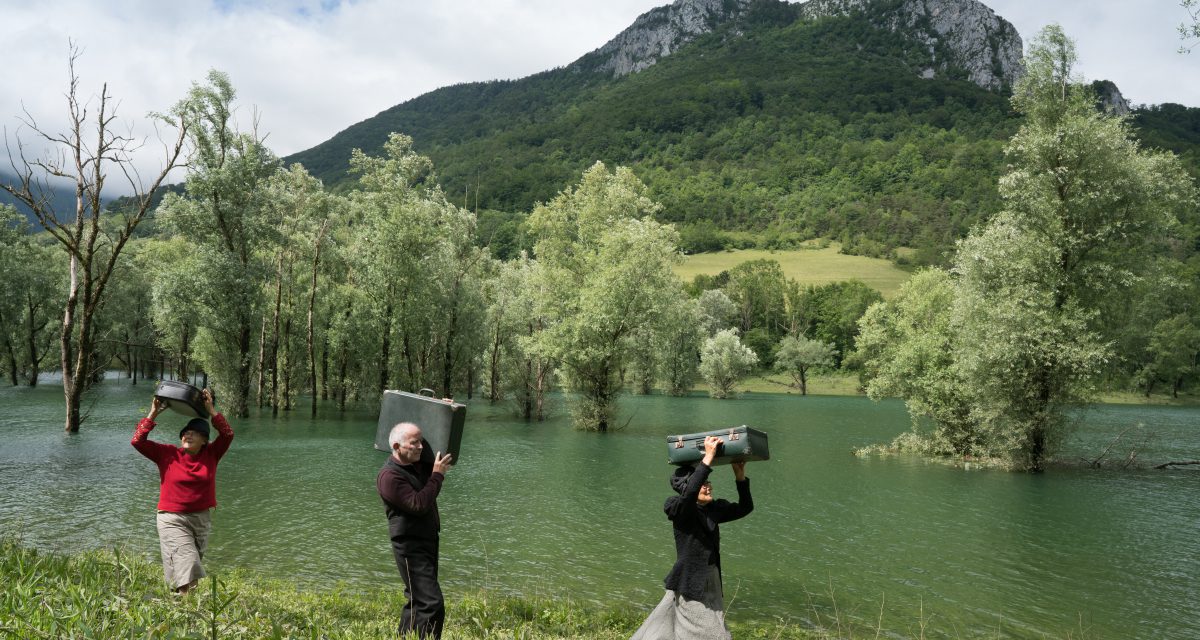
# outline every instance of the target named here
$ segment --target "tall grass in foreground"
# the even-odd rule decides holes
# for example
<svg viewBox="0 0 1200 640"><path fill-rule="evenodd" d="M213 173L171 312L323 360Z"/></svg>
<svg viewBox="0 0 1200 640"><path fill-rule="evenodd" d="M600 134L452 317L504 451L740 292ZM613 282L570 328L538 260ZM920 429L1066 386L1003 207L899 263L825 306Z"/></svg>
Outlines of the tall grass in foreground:
<svg viewBox="0 0 1200 640"><path fill-rule="evenodd" d="M306 591L279 580L268 579L240 570L206 578L189 596L169 594L158 564L114 550L98 550L68 556L28 549L10 537L1 537L0 550L0 638L41 639L79 638L112 639L271 639L292 638L327 639L392 638L404 600L400 584L362 594L339 585L327 591ZM487 638L521 640L560 639L613 640L630 638L653 603L640 603L640 608L605 609L564 599L505 597L478 591L450 599L444 640ZM875 624L854 622L832 602L812 606L807 629L787 620L773 623L730 623L732 635L739 640L819 640L911 637L924 640L931 619L925 613L901 636L882 630L882 606ZM928 637L981 637L978 633L961 633L957 630ZM982 637L1005 638L998 629ZM1064 637L1083 640L1085 632Z"/></svg>

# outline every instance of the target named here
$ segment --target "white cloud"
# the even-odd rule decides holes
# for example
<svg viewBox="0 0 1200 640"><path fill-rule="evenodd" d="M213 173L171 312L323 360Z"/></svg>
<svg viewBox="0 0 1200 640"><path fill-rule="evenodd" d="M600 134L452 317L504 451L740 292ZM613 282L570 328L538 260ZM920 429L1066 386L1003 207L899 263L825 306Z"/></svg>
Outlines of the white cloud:
<svg viewBox="0 0 1200 640"><path fill-rule="evenodd" d="M140 124L149 110L166 110L212 67L227 72L239 94L242 121L247 125L253 108L260 114L260 131L269 133L269 144L280 156L303 150L384 109L437 88L460 82L522 77L568 63L610 39L642 13L666 0L614 0L581 2L566 0L352 0L348 1L280 0L197 2L54 0L50 1L0 0L6 31L0 49L8 73L0 95L0 122L12 136L23 104L48 130L62 129L68 41L74 39L85 51L78 64L84 95L97 94L103 81L121 102L121 117ZM1185 16L1176 1L995 0L988 4L1016 25L1028 43L1045 23L1057 20L1079 44L1081 71L1091 78L1113 79L1131 101L1149 103L1171 101L1200 106L1200 83L1193 81L1200 54L1179 55L1175 27Z"/></svg>

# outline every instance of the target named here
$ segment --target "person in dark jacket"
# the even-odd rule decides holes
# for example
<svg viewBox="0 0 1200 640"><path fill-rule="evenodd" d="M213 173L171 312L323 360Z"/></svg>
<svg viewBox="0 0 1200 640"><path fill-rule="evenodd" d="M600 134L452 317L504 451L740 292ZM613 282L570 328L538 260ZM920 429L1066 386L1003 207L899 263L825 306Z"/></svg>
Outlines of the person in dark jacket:
<svg viewBox="0 0 1200 640"><path fill-rule="evenodd" d="M724 619L719 524L743 518L754 509L744 462L732 464L738 495L737 503L714 498L709 477L721 438L709 435L704 442L705 455L697 467L684 466L677 469L671 477L671 486L679 495L668 498L663 509L673 525L677 559L665 581L666 595L634 635L632 640L726 640L731 637Z"/></svg>
<svg viewBox="0 0 1200 640"><path fill-rule="evenodd" d="M394 557L405 586L406 601L397 632L401 635L415 633L420 639L441 637L445 616L444 598L438 582L438 554L440 523L436 501L446 474L452 463L452 456L438 452L432 456L428 456L419 426L412 423L398 423L389 433L389 444L392 454L377 476L377 489L385 505Z"/></svg>

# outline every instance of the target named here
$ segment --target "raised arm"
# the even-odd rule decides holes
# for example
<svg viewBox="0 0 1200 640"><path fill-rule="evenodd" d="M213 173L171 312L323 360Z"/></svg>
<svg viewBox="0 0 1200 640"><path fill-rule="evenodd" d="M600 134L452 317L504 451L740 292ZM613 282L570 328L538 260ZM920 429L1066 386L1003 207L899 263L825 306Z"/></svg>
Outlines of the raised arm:
<svg viewBox="0 0 1200 640"><path fill-rule="evenodd" d="M749 481L744 472L745 462L739 462L731 464L735 479L735 484L738 494L738 502L730 503L726 501L718 501L714 510L714 518L719 522L726 522L742 518L752 512L754 507L752 496L750 490Z"/></svg>
<svg viewBox="0 0 1200 640"><path fill-rule="evenodd" d="M206 410L211 417L212 423L218 434L216 438L208 445L214 456L219 459L226 453L230 446L234 435L232 427L223 415L217 412L211 391L206 388L202 393Z"/></svg>
<svg viewBox="0 0 1200 640"><path fill-rule="evenodd" d="M151 408L147 416L139 422L131 440L131 444L139 453L148 458L156 461L163 455L170 452L173 448L169 445L160 444L149 440L148 435L156 425L155 420L157 416L163 409L164 405L157 397L153 397Z"/></svg>

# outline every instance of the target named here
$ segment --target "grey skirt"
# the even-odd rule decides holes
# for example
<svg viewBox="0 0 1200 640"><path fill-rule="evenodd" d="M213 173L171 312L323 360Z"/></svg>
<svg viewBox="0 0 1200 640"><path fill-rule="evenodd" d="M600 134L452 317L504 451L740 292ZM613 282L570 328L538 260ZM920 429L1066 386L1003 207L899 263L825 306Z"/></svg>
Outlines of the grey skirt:
<svg viewBox="0 0 1200 640"><path fill-rule="evenodd" d="M701 600L691 600L668 589L663 598L635 633L630 640L730 640L731 636L724 619L722 587L718 570L713 566Z"/></svg>

